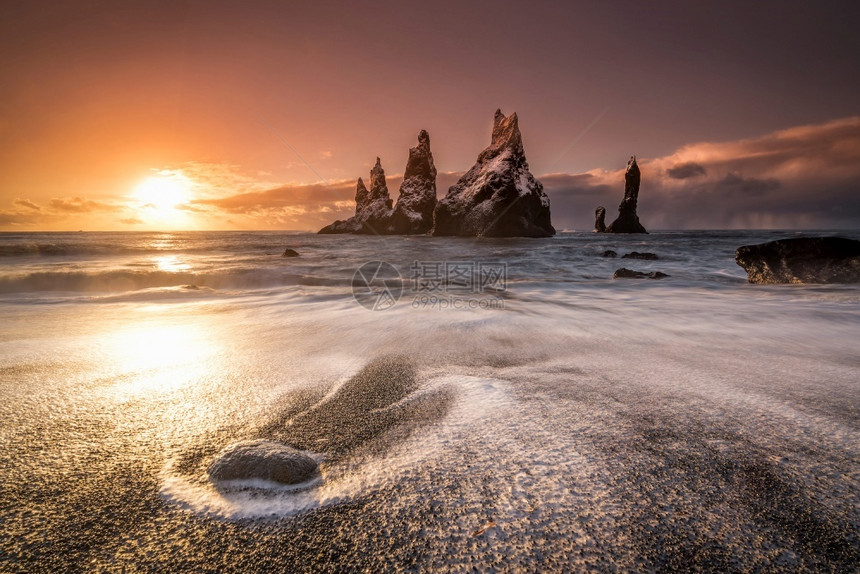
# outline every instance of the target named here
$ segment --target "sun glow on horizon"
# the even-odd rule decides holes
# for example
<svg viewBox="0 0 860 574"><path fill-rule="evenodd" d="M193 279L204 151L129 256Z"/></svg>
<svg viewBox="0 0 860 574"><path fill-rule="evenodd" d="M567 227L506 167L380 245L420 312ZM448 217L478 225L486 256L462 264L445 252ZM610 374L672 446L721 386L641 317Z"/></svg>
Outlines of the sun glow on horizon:
<svg viewBox="0 0 860 574"><path fill-rule="evenodd" d="M177 205L185 203L191 199L192 181L182 173L168 172L160 172L159 174L148 177L136 185L132 196L147 206L152 206L159 210L173 209Z"/></svg>
<svg viewBox="0 0 860 574"><path fill-rule="evenodd" d="M194 190L197 185L194 181L178 170L161 170L139 182L133 189L130 197L138 203L136 207L139 217L147 223L174 228L181 227L195 227L190 219L188 211L181 208L185 204L194 199Z"/></svg>

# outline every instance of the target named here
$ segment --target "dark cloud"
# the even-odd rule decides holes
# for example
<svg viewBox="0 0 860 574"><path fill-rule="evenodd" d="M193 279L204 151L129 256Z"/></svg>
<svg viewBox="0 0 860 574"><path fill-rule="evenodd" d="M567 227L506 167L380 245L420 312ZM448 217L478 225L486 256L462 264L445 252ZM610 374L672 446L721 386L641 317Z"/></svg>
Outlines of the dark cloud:
<svg viewBox="0 0 860 574"><path fill-rule="evenodd" d="M744 178L737 174L733 173L729 173L719 182L714 187L714 192L729 196L739 195L746 196L762 196L772 190L780 189L780 182L774 178L768 179Z"/></svg>
<svg viewBox="0 0 860 574"><path fill-rule="evenodd" d="M684 163L678 164L668 169L666 173L670 177L674 179L685 179L693 177L706 175L707 172L703 165L693 162L688 162Z"/></svg>

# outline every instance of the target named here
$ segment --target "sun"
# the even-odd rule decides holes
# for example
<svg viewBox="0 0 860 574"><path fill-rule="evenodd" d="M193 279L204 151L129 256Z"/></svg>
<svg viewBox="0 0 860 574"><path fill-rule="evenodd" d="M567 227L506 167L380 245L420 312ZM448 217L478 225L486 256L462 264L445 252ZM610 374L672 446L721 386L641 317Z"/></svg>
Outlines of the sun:
<svg viewBox="0 0 860 574"><path fill-rule="evenodd" d="M191 198L192 182L184 175L177 173L163 173L148 177L135 186L133 196L145 206L154 208L159 211L167 211L172 209L177 205L185 203Z"/></svg>

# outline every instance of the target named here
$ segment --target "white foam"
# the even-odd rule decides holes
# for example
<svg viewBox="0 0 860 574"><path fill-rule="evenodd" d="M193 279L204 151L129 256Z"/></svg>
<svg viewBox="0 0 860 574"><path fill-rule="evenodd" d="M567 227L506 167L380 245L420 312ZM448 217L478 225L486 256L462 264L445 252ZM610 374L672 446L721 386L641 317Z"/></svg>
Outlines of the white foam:
<svg viewBox="0 0 860 574"><path fill-rule="evenodd" d="M216 489L204 475L193 477L181 475L170 462L162 472L160 494L169 502L194 513L228 519L260 518L288 516L326 506L350 501L391 485L421 462L442 453L446 447L474 434L474 428L482 421L496 416L513 405L513 401L506 389L506 380L449 374L432 378L418 394L446 388L456 392L455 404L442 421L416 432L404 443L381 459L375 458L342 468L321 466L321 477L300 485L287 486L259 480L232 481L220 484L221 489Z"/></svg>

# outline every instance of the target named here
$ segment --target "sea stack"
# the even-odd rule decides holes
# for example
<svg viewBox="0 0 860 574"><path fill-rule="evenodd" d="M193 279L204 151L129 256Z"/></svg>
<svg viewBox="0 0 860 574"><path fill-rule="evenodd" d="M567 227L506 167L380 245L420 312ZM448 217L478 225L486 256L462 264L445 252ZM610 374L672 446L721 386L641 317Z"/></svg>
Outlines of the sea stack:
<svg viewBox="0 0 860 574"><path fill-rule="evenodd" d="M606 210L603 206L599 206L595 212L595 222L593 231L602 233L606 231L605 218Z"/></svg>
<svg viewBox="0 0 860 574"><path fill-rule="evenodd" d="M625 175L625 192L624 197L619 207L619 214L616 220L611 223L605 230L608 233L648 233L640 223L637 213L637 206L640 183L640 171L635 156L632 156L628 163Z"/></svg>
<svg viewBox="0 0 860 574"><path fill-rule="evenodd" d="M418 146L409 149L409 155L398 197L391 219L391 233L407 235L414 234L423 234L429 232L433 225L433 216L437 201L436 192L436 177L437 173L430 148L430 139L427 130L421 130L418 136Z"/></svg>
<svg viewBox="0 0 860 574"><path fill-rule="evenodd" d="M339 220L321 229L320 234L354 233L359 234L386 234L390 222L392 211L392 203L387 186L384 171L378 156L376 162L370 173L371 187L369 191L360 177L357 182L355 199L356 203L356 211L354 216L346 220Z"/></svg>
<svg viewBox="0 0 860 574"><path fill-rule="evenodd" d="M541 183L530 173L525 156L516 112L507 117L499 109L495 113L491 144L478 156L476 164L454 185L450 187L446 196L435 207L433 236L539 237L548 237L556 234L550 219L550 203Z"/></svg>

